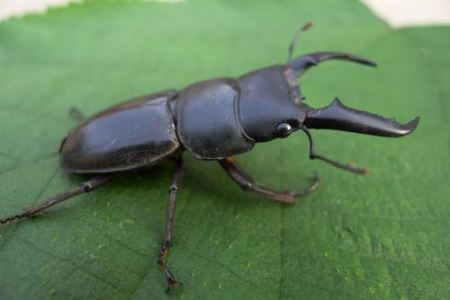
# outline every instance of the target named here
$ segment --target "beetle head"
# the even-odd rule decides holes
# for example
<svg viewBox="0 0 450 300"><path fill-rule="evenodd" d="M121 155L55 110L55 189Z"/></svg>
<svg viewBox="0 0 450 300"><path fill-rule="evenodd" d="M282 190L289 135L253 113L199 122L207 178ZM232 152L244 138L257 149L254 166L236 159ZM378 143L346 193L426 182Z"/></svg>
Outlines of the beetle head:
<svg viewBox="0 0 450 300"><path fill-rule="evenodd" d="M315 109L306 104L298 83L298 78L310 68L317 65L323 61L338 59L375 67L375 63L367 59L346 53L334 52L320 52L302 56L292 59L293 50L300 33L307 30L313 24L309 22L299 29L289 47L288 64L270 67L252 72L239 78L239 86L241 90L237 111L243 131L255 142L263 142L271 140L277 137L285 137L300 128L307 136L310 144L309 155L311 159L319 159L339 168L358 174L366 174L367 170L350 164L344 164L315 153L313 140L308 128L321 129L330 129L353 132L386 137L399 137L407 135L415 130L419 122L419 116L405 124L398 123L394 118L386 118L366 112L346 107L337 98L327 107Z"/></svg>
<svg viewBox="0 0 450 300"><path fill-rule="evenodd" d="M292 82L296 82L296 78L291 78L292 73L286 72L289 68L284 65L278 65L255 71L244 75L239 78L239 85L241 90L239 102L239 110L240 118L244 132L251 138L257 142L263 142L271 140L278 137L285 137L301 127L305 119L308 107L300 100L299 95L298 84L290 84L288 80Z"/></svg>
<svg viewBox="0 0 450 300"><path fill-rule="evenodd" d="M323 61L335 59L348 61L370 66L376 66L376 64L364 58L349 54L334 52L321 52L302 56L289 61L287 65L273 66L252 72L239 78L239 84L241 91L239 106L240 119L245 133L256 142L264 142L279 137L285 137L296 130L312 128L317 129L329 129L354 132L372 135L390 137L398 137L406 135L414 131L419 121L418 117L405 124L398 123L395 119L383 117L366 112L357 110L344 106L337 98L326 108L315 109L307 105L301 92L298 80L307 70Z"/></svg>

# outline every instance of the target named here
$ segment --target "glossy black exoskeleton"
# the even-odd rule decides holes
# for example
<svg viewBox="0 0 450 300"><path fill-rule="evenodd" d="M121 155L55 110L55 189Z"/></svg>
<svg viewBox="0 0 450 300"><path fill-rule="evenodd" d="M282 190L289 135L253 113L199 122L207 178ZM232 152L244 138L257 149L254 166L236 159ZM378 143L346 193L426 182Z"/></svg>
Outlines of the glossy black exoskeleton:
<svg viewBox="0 0 450 300"><path fill-rule="evenodd" d="M158 262L170 287L176 286L178 282L166 266L166 258L171 241L177 191L182 175L182 153L184 149L200 160L217 160L233 181L244 189L283 203L293 203L296 198L312 191L320 184L317 176L308 188L300 192L281 192L259 186L252 179L237 163L233 156L251 150L256 143L286 137L299 129L307 135L310 143L309 155L311 159L319 159L338 167L359 174L365 174L365 169L335 161L315 153L313 142L309 129L330 129L389 137L405 136L413 131L419 123L419 117L404 125L390 119L346 107L337 98L327 107L316 109L306 105L297 79L310 68L324 61L336 59L374 66L373 62L351 54L332 52L320 52L289 59L288 63L271 66L251 72L237 78L221 78L195 83L179 91L169 90L134 99L112 107L84 121L63 140L60 149L60 162L63 169L73 173L90 173L98 175L81 185L50 198L15 215L1 219L0 225L18 219L30 217L51 206L80 194L88 192L104 184L119 172L147 168L173 160L176 167L169 189L165 238L160 249ZM290 56L293 48L291 43Z"/></svg>

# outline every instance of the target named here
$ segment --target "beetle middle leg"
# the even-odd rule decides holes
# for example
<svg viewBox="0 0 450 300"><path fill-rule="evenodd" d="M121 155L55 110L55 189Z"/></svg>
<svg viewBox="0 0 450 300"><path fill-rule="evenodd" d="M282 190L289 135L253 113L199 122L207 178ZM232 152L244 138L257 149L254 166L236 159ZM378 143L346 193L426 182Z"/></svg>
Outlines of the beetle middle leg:
<svg viewBox="0 0 450 300"><path fill-rule="evenodd" d="M169 197L167 205L166 220L165 236L160 248L158 260L158 263L164 275L169 286L167 291L169 291L173 288L181 284L168 269L166 259L167 259L168 251L172 241L173 237L173 227L175 219L176 200L177 196L178 189L183 173L183 162L181 156L176 159L175 164L176 168L169 187Z"/></svg>
<svg viewBox="0 0 450 300"><path fill-rule="evenodd" d="M289 203L291 204L295 202L296 197L304 196L316 190L319 185L320 181L319 177L315 175L311 184L307 188L302 191L298 192L286 191L278 191L259 186L253 180L238 164L234 157L229 157L218 161L222 167L227 173L233 181L237 183L242 189L246 191L250 191L263 196L267 197L276 202Z"/></svg>

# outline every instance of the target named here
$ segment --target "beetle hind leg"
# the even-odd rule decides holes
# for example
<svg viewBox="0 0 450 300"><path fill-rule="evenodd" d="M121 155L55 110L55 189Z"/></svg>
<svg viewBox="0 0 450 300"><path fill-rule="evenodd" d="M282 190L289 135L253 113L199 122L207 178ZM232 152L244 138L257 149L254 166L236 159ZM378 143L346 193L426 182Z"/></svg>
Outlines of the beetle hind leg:
<svg viewBox="0 0 450 300"><path fill-rule="evenodd" d="M227 173L233 181L239 185L243 190L252 192L268 198L276 202L286 203L290 204L294 203L297 197L305 196L312 192L316 190L320 183L318 175L314 176L312 181L308 187L302 191L298 192L286 191L277 191L260 186L256 184L253 180L238 164L233 157L229 157L219 161L219 163L222 167Z"/></svg>
<svg viewBox="0 0 450 300"><path fill-rule="evenodd" d="M172 242L173 236L173 227L175 219L176 200L177 196L178 189L183 173L183 167L181 155L176 161L176 168L169 187L169 197L167 206L165 236L160 248L158 259L157 261L163 273L168 284L167 292L169 292L173 289L181 285L181 282L177 281L174 275L170 271L167 266L167 257L169 253L169 248Z"/></svg>
<svg viewBox="0 0 450 300"><path fill-rule="evenodd" d="M86 119L85 118L85 117L81 110L77 107L73 106L74 107L70 107L69 112L70 117L71 117L76 120L80 122L81 122Z"/></svg>
<svg viewBox="0 0 450 300"><path fill-rule="evenodd" d="M16 220L33 217L42 211L47 209L52 206L74 197L81 194L90 192L91 191L108 182L113 176L107 175L102 175L96 177L81 184L80 185L58 194L49 198L44 201L30 207L26 208L23 212L0 219L0 224L5 224Z"/></svg>

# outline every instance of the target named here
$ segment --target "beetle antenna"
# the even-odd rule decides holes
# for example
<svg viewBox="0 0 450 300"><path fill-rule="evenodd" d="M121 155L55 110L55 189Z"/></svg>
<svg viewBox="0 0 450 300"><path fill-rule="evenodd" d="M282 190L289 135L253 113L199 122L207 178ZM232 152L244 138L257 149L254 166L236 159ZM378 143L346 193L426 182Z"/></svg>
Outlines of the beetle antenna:
<svg viewBox="0 0 450 300"><path fill-rule="evenodd" d="M293 52L301 34L301 33L306 31L313 26L313 22L311 21L309 21L307 22L297 30L289 46L288 53L288 59L287 63L289 64L291 62L292 58Z"/></svg>

